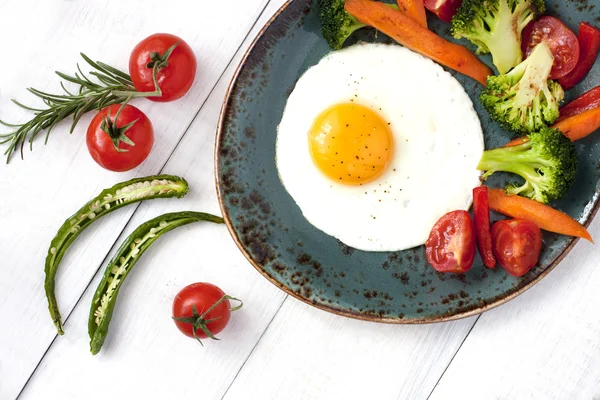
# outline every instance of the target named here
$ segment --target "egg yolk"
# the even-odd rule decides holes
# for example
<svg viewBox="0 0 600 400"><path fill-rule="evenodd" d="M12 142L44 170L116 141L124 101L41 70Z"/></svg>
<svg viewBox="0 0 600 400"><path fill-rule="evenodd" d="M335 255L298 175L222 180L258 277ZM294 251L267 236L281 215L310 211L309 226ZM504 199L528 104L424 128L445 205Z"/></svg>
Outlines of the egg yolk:
<svg viewBox="0 0 600 400"><path fill-rule="evenodd" d="M372 181L382 174L392 158L393 148L392 134L388 123L375 112L367 107L352 103L345 103L335 105L321 113L315 120L308 134L310 152L314 162L320 171L328 177L340 183L351 185L358 185Z"/></svg>

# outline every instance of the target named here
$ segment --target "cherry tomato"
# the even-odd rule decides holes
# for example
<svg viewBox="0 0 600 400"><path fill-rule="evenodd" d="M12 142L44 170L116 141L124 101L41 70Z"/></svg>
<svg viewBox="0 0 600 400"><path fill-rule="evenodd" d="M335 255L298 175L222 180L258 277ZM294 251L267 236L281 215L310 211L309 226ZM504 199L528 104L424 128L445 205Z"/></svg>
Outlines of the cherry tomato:
<svg viewBox="0 0 600 400"><path fill-rule="evenodd" d="M564 24L559 20L553 17L545 16L529 24L524 30L522 36L522 45L525 56L528 57L536 46L543 41L547 42L554 56L554 64L550 75L550 79L558 79L570 73L576 66L579 59L580 49L578 40L574 33Z"/></svg>
<svg viewBox="0 0 600 400"><path fill-rule="evenodd" d="M492 228L493 249L498 261L507 271L510 274L518 277L523 275L537 264L541 250L542 242L541 230L536 224L530 221L522 220L502 220L494 224Z"/></svg>
<svg viewBox="0 0 600 400"><path fill-rule="evenodd" d="M153 64L158 62L157 77L158 85L162 92L162 97L148 97L149 100L160 102L169 102L180 98L187 93L194 81L197 67L196 58L190 46L183 39L171 34L159 33L150 36L140 42L132 51L129 62L129 72L136 90L140 92L155 92L155 84L153 80ZM168 55L169 49L175 45L173 51Z"/></svg>
<svg viewBox="0 0 600 400"><path fill-rule="evenodd" d="M472 266L474 260L475 250L475 235L473 222L470 216L466 211L460 210L448 213L438 220L434 226L426 243L426 257L430 264L439 272L460 273L467 272Z"/></svg>
<svg viewBox="0 0 600 400"><path fill-rule="evenodd" d="M102 109L92 120L87 131L87 147L92 157L99 165L108 170L120 172L131 170L143 162L149 154L152 148L154 140L153 128L149 119L142 111L135 107L127 104L121 110L121 105L115 104ZM118 112L118 119L114 120Z"/></svg>
<svg viewBox="0 0 600 400"><path fill-rule="evenodd" d="M580 55L578 63L573 71L559 80L559 82L564 89L567 90L573 87L584 79L594 65L600 51L600 30L584 22L581 22L578 34L578 40L580 47Z"/></svg>
<svg viewBox="0 0 600 400"><path fill-rule="evenodd" d="M194 283L183 288L176 296L173 303L173 319L178 329L187 336L198 339L210 337L215 339L214 335L222 331L227 325L230 319L231 311L239 309L241 305L231 310L230 300L240 301L232 297L228 296L218 287L209 283Z"/></svg>
<svg viewBox="0 0 600 400"><path fill-rule="evenodd" d="M493 254L490 221L490 216L488 196L488 188L485 186L478 186L473 191L473 211L476 234L476 240L478 249L485 266L492 269L495 268L496 260Z"/></svg>

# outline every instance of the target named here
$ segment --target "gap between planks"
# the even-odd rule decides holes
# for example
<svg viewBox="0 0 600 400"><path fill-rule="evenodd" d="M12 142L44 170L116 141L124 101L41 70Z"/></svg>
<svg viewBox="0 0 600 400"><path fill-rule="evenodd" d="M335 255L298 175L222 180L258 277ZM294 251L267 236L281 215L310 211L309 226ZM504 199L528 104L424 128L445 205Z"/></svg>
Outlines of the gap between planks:
<svg viewBox="0 0 600 400"><path fill-rule="evenodd" d="M202 103L179 139L163 165L161 167L157 174L161 174L175 152L178 148L181 142L212 95L217 86L219 85L236 57L243 48L250 35L263 16L271 0L267 0L257 17L254 21L236 49L220 75ZM65 326L72 313L79 304L81 300L93 281L111 256L112 250L119 239L128 226L140 207L141 203L137 203L132 214L126 222L116 238L102 262L98 267L88 283L71 309L63 318ZM15 399L18 400L35 374L46 355L55 342L59 335L55 333L55 336L50 343L42 355ZM281 308L287 297L287 295L282 302L271 320L261 335L232 381L233 382L260 341L266 331Z"/></svg>
<svg viewBox="0 0 600 400"><path fill-rule="evenodd" d="M454 360L456 356L461 349L477 323L481 317L482 313L476 316L477 317L469 329L467 333L464 337L461 343L452 356L450 360L439 377L426 399L429 400L445 374Z"/></svg>
<svg viewBox="0 0 600 400"><path fill-rule="evenodd" d="M220 400L224 400L227 394L235 382L239 375L246 365L248 361L254 353L254 352L278 314L286 301L290 296L286 294L276 311L262 333L261 334L249 353L236 373L225 391L222 396Z"/></svg>

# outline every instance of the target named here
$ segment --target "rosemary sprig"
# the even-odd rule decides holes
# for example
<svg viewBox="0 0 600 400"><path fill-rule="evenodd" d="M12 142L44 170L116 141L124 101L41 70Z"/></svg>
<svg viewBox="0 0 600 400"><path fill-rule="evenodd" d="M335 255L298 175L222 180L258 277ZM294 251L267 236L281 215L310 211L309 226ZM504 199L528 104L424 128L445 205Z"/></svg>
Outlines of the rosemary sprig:
<svg viewBox="0 0 600 400"><path fill-rule="evenodd" d="M12 101L18 106L33 112L35 116L30 120L22 124L12 124L0 120L0 124L14 129L11 133L0 134L0 145L8 145L4 153L8 163L15 152L19 147L22 159L25 142L28 141L32 150L34 140L40 132L46 130L45 144L47 143L51 132L58 123L72 115L73 120L70 129L71 134L84 113L93 110L99 110L107 106L115 104L126 104L131 98L146 97L158 97L163 96L157 81L157 73L168 64L168 58L177 44L175 44L162 55L152 53L154 64L147 66L153 69L153 78L156 90L152 92L137 92L129 75L113 67L101 62L95 62L81 52L82 59L94 69L88 74L97 79L97 82L91 80L81 69L78 64L76 74L70 75L57 71L57 75L65 81L78 85L77 91L69 91L61 81L64 94L53 94L41 91L34 88L28 88L29 92L38 97L46 104L47 108L43 109L27 106L13 99Z"/></svg>

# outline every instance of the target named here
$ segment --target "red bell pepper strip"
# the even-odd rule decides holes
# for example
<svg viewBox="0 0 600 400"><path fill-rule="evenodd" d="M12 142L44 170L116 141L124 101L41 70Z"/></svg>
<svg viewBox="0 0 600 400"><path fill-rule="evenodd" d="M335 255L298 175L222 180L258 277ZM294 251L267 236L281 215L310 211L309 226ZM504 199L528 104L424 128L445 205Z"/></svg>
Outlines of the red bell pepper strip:
<svg viewBox="0 0 600 400"><path fill-rule="evenodd" d="M582 113L589 110L600 107L600 86L592 89L578 98L572 101L564 106L560 108L560 117L557 122L559 122L565 119Z"/></svg>
<svg viewBox="0 0 600 400"><path fill-rule="evenodd" d="M593 66L600 50L600 30L584 22L581 22L578 34L578 39L580 46L580 54L578 63L573 71L564 77L558 80L562 87L566 90L573 87L585 78Z"/></svg>
<svg viewBox="0 0 600 400"><path fill-rule="evenodd" d="M453 17L461 5L463 0L424 0L424 4L427 9L439 17L444 22L450 23Z"/></svg>
<svg viewBox="0 0 600 400"><path fill-rule="evenodd" d="M496 265L496 260L493 253L492 244L492 239L490 225L490 217L488 195L488 188L485 186L478 186L473 191L473 210L475 226L477 246L482 259L486 267L494 269Z"/></svg>

